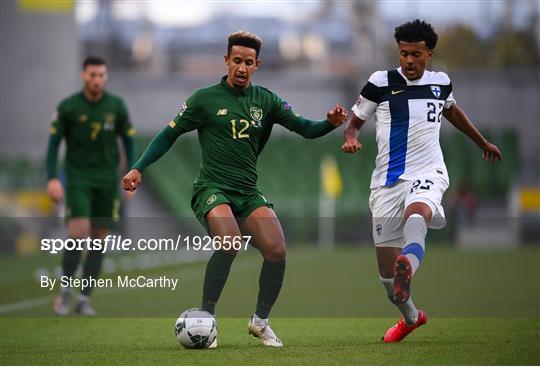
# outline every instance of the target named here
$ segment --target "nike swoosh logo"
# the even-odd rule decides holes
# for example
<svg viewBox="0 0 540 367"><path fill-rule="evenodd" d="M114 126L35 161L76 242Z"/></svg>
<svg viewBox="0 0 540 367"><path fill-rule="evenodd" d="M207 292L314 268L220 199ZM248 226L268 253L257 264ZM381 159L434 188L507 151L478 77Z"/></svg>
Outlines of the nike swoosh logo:
<svg viewBox="0 0 540 367"><path fill-rule="evenodd" d="M393 95L395 95L404 91L405 90L400 90L396 91L392 90L391 93Z"/></svg>

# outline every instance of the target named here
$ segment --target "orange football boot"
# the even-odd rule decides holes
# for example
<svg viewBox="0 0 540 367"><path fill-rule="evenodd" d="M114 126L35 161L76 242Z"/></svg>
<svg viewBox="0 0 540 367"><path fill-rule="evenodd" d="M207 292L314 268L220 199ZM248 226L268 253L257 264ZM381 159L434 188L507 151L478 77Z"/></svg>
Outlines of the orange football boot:
<svg viewBox="0 0 540 367"><path fill-rule="evenodd" d="M403 318L400 319L398 323L388 329L383 338L383 342L388 343L399 342L403 339L414 330L422 325L426 324L428 319L426 313L422 310L418 310L418 318L415 324L411 326L407 326Z"/></svg>

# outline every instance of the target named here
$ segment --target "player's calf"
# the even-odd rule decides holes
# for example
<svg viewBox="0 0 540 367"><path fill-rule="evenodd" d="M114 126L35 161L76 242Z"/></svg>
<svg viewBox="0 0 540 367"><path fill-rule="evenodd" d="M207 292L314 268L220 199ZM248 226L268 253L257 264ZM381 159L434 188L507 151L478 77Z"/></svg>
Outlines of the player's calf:
<svg viewBox="0 0 540 367"><path fill-rule="evenodd" d="M427 233L427 226L423 216L415 213L409 216L404 226L403 232L406 246L405 244L400 256L396 260L394 272L394 285L392 302L396 304L406 303L410 296L410 286L412 277L419 266L424 256L425 241L425 237Z"/></svg>
<svg viewBox="0 0 540 367"><path fill-rule="evenodd" d="M427 232L427 225L423 216L415 213L410 215L405 222L403 229L403 235L405 243L401 255L406 256L411 267L411 277L416 272L424 256L425 248L425 240Z"/></svg>

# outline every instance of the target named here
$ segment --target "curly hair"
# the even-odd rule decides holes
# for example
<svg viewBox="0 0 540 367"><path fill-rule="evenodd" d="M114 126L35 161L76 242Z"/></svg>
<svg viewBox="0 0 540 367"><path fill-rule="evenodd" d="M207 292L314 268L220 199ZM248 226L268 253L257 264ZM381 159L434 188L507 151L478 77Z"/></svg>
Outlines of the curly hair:
<svg viewBox="0 0 540 367"><path fill-rule="evenodd" d="M431 24L416 19L416 20L402 24L396 27L395 30L394 36L398 44L400 41L409 42L420 42L425 41L426 45L430 50L434 49L436 45L438 40L438 36L435 32Z"/></svg>
<svg viewBox="0 0 540 367"><path fill-rule="evenodd" d="M256 35L250 32L242 31L236 31L238 32L231 33L228 37L228 41L227 54L230 55L232 47L236 45L243 46L254 49L256 52L256 56L258 57L262 43L262 40Z"/></svg>

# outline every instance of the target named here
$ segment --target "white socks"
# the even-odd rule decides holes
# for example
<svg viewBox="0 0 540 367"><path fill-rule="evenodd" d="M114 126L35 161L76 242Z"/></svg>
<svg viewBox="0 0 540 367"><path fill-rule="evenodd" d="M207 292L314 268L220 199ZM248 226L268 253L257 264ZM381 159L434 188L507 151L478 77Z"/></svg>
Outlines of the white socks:
<svg viewBox="0 0 540 367"><path fill-rule="evenodd" d="M402 255L405 255L408 259L412 268L412 274L414 274L418 268L424 256L425 246L425 239L427 232L427 226L423 217L419 214L412 214L406 221L403 229L403 233L405 244L402 251Z"/></svg>
<svg viewBox="0 0 540 367"><path fill-rule="evenodd" d="M402 314L406 324L410 326L415 324L418 318L418 311L412 301L412 294L405 303L397 304L396 306ZM379 276L381 282L385 288L389 299L392 300L393 296L393 290L394 278L383 278Z"/></svg>
<svg viewBox="0 0 540 367"><path fill-rule="evenodd" d="M258 315L254 314L252 319L254 324L258 326L265 326L268 324L269 320L268 318L264 319L260 318Z"/></svg>

